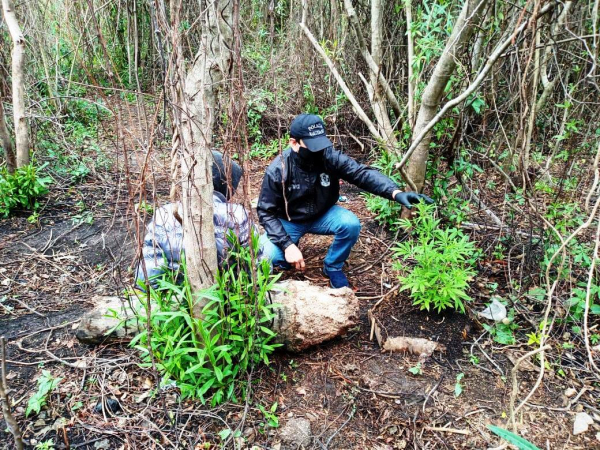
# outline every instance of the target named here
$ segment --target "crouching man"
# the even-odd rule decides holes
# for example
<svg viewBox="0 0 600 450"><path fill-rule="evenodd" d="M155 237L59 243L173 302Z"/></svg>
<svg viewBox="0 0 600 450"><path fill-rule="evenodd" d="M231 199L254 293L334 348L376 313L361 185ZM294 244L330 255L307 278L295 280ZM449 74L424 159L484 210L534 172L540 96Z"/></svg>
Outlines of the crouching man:
<svg viewBox="0 0 600 450"><path fill-rule="evenodd" d="M397 202L408 208L422 200L433 204L432 199L422 194L411 192L401 192L396 183L375 169L361 164L333 148L332 142L327 138L323 121L317 115L301 114L292 121L289 132L290 136L289 147L268 166L264 177L257 207L258 218L267 233L260 238L266 258L270 259L273 265L288 269L293 267L302 271L305 267L304 257L298 246L300 238L307 233L336 236L324 260L323 274L328 277L333 288L341 288L349 285L347 277L342 270L343 266L359 236L361 225L359 219L350 211L336 204L339 197L339 180L343 179L371 193Z"/></svg>

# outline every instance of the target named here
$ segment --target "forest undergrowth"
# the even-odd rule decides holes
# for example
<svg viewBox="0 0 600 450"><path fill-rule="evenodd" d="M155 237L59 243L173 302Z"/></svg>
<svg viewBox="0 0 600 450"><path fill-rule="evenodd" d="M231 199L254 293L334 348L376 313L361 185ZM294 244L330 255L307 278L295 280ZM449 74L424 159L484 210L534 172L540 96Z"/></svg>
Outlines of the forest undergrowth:
<svg viewBox="0 0 600 450"><path fill-rule="evenodd" d="M17 4L4 0L0 36L0 140L4 155L0 166L0 335L6 336L1 393L7 429L20 428L27 448L286 448L496 448L508 442L520 448L599 448L600 279L598 275L600 236L599 22L597 2L380 1L218 2L206 8L176 3L113 0L103 4L63 0ZM301 354L273 351L267 326L273 312L264 303L265 290L276 281L265 271L257 281L222 270L210 298L219 308L199 342L192 306L170 304L182 288L165 280L162 293L154 292L165 308L139 312L149 333L136 338L137 349L120 342L88 348L74 339L74 326L97 295L122 295L130 289L146 224L158 206L201 190L183 177L215 147L240 162L245 174L235 200L252 210L267 164L287 146L290 120L301 111L320 115L336 147L389 176L404 190L422 190L436 201L409 214L395 203L342 184L343 205L359 216L364 228L349 261L348 272L361 306L360 323L345 336ZM372 334L376 323L387 335L418 337L442 343L446 350L423 361L411 354L383 354ZM325 286L320 269L328 238L312 236L301 243L308 265L306 272L281 275ZM190 94L194 81L204 76L195 53L209 47L214 69L200 96ZM287 429L309 422L309 441L288 441ZM3 426L0 435L9 449L15 436ZM585 432L574 433L577 420L588 421ZM15 20L25 38L15 40ZM192 273L185 289L196 289ZM19 47L25 57L19 73Z"/></svg>

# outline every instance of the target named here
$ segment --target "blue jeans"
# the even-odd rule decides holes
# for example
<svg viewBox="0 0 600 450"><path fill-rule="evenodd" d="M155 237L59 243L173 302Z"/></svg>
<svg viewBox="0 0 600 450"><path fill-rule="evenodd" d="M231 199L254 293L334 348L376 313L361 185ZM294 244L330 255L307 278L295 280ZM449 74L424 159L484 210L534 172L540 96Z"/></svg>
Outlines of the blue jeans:
<svg viewBox="0 0 600 450"><path fill-rule="evenodd" d="M308 233L320 235L335 235L334 240L328 251L324 261L324 268L328 271L337 271L341 270L359 236L361 225L359 220L354 213L338 205L334 205L323 215L313 221L298 223L293 223L283 219L279 219L292 241L297 245L301 237ZM288 270L291 266L287 262L283 251L269 240L266 233L261 236L261 245L265 256L271 260L273 266L278 266Z"/></svg>

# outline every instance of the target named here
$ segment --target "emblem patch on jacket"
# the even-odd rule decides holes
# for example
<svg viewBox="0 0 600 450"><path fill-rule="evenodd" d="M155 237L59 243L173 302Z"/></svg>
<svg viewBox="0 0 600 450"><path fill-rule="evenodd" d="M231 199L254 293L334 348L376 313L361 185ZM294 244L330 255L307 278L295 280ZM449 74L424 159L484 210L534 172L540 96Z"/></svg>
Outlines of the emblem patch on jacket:
<svg viewBox="0 0 600 450"><path fill-rule="evenodd" d="M330 180L329 175L325 173L321 173L320 176L320 180L321 184L323 187L327 187L330 186Z"/></svg>

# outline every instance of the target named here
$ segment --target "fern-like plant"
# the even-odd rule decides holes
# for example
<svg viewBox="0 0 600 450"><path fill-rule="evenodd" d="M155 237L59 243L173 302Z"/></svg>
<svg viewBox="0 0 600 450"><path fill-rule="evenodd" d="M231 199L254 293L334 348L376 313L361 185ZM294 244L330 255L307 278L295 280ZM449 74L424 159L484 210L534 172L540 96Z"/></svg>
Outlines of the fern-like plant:
<svg viewBox="0 0 600 450"><path fill-rule="evenodd" d="M416 207L418 214L410 220L402 219L397 223L406 230L411 230L414 238L399 245L393 249L395 256L399 258L393 267L402 272L398 279L401 283L401 290L409 290L414 304L429 311L432 307L439 312L449 307L465 313L465 302L470 300L468 293L469 283L476 273L474 266L478 252L473 242L457 228L440 229L440 220L435 218L433 214L434 206L421 203ZM411 271L406 266L410 261L416 263Z"/></svg>

